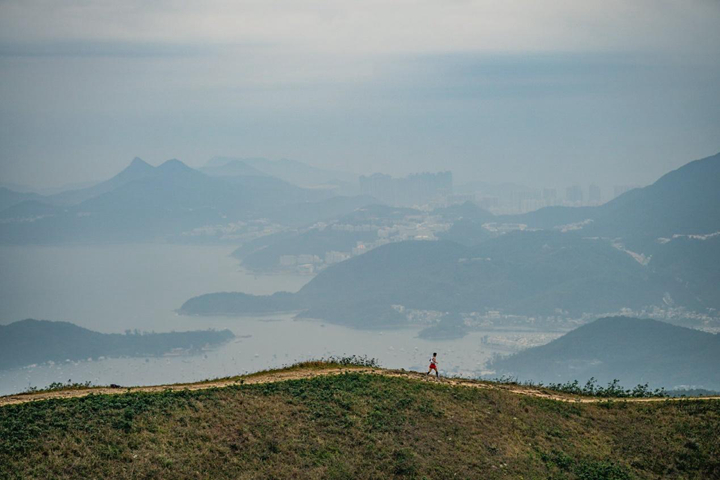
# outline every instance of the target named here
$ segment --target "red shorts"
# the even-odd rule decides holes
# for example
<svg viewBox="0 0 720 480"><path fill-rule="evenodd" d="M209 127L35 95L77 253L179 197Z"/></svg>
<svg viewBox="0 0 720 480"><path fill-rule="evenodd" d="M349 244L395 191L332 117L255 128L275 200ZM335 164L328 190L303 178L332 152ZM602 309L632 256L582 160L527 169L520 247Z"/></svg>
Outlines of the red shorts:
<svg viewBox="0 0 720 480"><path fill-rule="evenodd" d="M437 368L435 364L430 364L429 369L436 370L437 372Z"/></svg>

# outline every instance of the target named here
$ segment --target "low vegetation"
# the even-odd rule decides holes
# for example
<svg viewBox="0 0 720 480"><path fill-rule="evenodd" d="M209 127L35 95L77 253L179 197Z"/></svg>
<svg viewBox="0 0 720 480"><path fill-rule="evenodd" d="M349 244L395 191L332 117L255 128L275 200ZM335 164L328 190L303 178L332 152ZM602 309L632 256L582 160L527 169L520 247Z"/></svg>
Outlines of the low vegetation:
<svg viewBox="0 0 720 480"><path fill-rule="evenodd" d="M520 382L511 377L503 377L495 380L495 382L512 385L522 385L547 390L575 395L591 397L612 398L662 398L671 396L664 388L655 389L651 389L648 384L639 384L633 388L625 388L621 386L619 380L615 379L604 387L598 384L597 380L592 377L582 386L577 380L570 381L563 383L551 383L546 385L542 383L537 383L530 381Z"/></svg>
<svg viewBox="0 0 720 480"><path fill-rule="evenodd" d="M30 394L56 391L79 390L86 390L94 387L91 381L81 382L74 382L70 378L67 383L59 382L53 382L44 388L39 388L35 386L30 387L21 394Z"/></svg>
<svg viewBox="0 0 720 480"><path fill-rule="evenodd" d="M350 367L346 373L305 379L200 390L89 396L10 405L0 408L0 479L38 478L206 478L211 479L292 478L366 479L375 478L507 478L570 479L717 478L720 474L720 402L683 400L642 403L611 401L589 404L570 403L518 395L503 389L479 389L354 372ZM374 360L337 359L338 365L375 367ZM326 362L312 362L301 368L327 368Z"/></svg>

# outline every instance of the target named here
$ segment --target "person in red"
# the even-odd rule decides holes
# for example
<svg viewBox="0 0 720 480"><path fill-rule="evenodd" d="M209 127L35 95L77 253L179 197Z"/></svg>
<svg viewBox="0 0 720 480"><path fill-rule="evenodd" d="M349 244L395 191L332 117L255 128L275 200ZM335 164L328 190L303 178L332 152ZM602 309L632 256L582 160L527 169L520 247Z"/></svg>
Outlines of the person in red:
<svg viewBox="0 0 720 480"><path fill-rule="evenodd" d="M437 367L438 364L437 359L437 353L433 353L433 355L430 361L429 369L427 373L429 375L434 369L436 376L436 378L439 378L439 373Z"/></svg>

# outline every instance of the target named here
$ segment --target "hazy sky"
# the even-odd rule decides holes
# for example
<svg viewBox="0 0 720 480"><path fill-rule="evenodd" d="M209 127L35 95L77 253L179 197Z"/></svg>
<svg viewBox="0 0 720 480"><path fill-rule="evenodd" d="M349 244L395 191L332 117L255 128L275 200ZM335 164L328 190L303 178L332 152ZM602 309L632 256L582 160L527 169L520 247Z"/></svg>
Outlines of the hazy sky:
<svg viewBox="0 0 720 480"><path fill-rule="evenodd" d="M173 157L198 166L214 155L288 157L319 166L364 173L376 171L398 174L426 170L453 169L457 182L470 179L543 185L647 183L688 161L720 152L720 2L716 0L551 1L393 0L280 1L0 0L0 181L47 186L110 177L137 155L154 164Z"/></svg>

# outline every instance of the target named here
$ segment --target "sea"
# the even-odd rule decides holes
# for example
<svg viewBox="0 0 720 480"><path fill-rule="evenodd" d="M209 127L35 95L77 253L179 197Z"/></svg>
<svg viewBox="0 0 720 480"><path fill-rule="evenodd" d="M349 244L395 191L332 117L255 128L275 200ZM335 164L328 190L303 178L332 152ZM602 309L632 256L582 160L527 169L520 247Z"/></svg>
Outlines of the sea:
<svg viewBox="0 0 720 480"><path fill-rule="evenodd" d="M269 294L279 291L295 292L313 278L302 274L255 274L244 269L231 254L235 247L159 244L125 244L96 246L0 246L0 325L28 318L71 322L79 326L103 333L121 333L127 331L161 332L211 329L230 329L237 337L227 343L203 353L143 358L97 358L0 370L0 396L45 387L54 382L133 386L199 381L280 367L304 360L353 355L375 358L383 367L425 371L432 352L437 352L441 373L472 377L481 376L486 361L494 354L509 354L519 350L518 345L545 343L560 334L507 331L474 331L463 338L454 340L420 339L418 333L422 327L378 330L360 330L313 320L296 320L291 313L249 317L183 316L176 312L186 299L205 293L237 291L254 294Z"/></svg>

